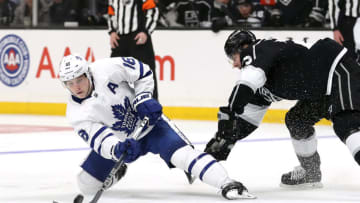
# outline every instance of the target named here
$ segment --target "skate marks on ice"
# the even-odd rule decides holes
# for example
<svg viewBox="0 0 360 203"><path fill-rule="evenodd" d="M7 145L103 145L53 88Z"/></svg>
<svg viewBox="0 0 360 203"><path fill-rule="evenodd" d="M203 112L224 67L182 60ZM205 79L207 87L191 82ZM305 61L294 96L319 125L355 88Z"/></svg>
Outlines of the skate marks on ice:
<svg viewBox="0 0 360 203"><path fill-rule="evenodd" d="M268 124L263 124L260 128L242 142L238 142L234 149L231 153L227 162L222 162L232 178L239 180L247 187L250 193L258 197L254 200L240 200L248 202L264 202L268 203L281 202L312 203L345 202L360 202L360 177L359 168L354 162L346 147L334 136L332 130L327 127L320 127L317 133L320 138L318 146L322 160L323 188L311 190L301 190L285 189L279 187L281 175L290 170L298 164L284 125ZM87 154L86 145L71 131L53 132L1 133L2 140L0 152L32 151L28 153L8 153L0 154L0 198L0 202L9 203L37 203L57 201L61 203L72 202L79 192L76 183L76 176L81 162ZM150 154L130 165L127 175L112 189L105 192L100 201L102 203L124 202L129 203L151 203L184 202L188 203L217 202L227 202L216 189L206 185L197 180L190 186L187 181L182 170L175 169L169 170L159 157ZM201 150L205 147L205 142L212 137L216 129L216 122L205 122L175 121L179 128L195 143L195 147ZM83 149L75 151L47 151L42 149ZM89 202L92 196L85 196L84 202ZM41 126L48 125L41 122Z"/></svg>

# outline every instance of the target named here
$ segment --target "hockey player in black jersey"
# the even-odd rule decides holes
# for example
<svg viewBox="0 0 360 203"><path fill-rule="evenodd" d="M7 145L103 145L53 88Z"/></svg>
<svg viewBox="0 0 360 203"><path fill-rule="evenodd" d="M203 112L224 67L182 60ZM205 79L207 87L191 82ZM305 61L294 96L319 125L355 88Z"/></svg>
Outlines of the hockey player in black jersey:
<svg viewBox="0 0 360 203"><path fill-rule="evenodd" d="M347 49L328 38L319 40L309 49L292 41L262 40L257 39L253 33L249 31L236 30L228 38L224 47L227 55L233 62L233 66L240 69L238 80L230 96L228 106L220 108L218 115L218 130L215 135L208 143L205 150L219 160L225 160L230 152L236 141L244 138L253 132L259 125L267 109L271 103L282 99L293 100L298 100L295 106L288 111L285 118L285 122L291 136L292 143L299 161L300 165L290 172L282 175L281 186L300 186L321 187L320 157L317 151L317 143L314 126L320 119L325 118L331 121L335 132L342 142L347 145L356 162L360 165L360 66L347 54Z"/></svg>

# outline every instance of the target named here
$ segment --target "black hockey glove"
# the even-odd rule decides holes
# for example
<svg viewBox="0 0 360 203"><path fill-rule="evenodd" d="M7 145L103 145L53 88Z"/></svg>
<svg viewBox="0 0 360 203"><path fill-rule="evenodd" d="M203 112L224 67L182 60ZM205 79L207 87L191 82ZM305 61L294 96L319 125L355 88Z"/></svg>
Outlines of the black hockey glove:
<svg viewBox="0 0 360 203"><path fill-rule="evenodd" d="M235 121L233 118L233 116L228 107L220 107L218 114L218 130L216 133L214 138L213 138L208 142L204 151L210 154L216 159L219 161L222 160L226 160L231 150L235 143L238 139L235 132Z"/></svg>

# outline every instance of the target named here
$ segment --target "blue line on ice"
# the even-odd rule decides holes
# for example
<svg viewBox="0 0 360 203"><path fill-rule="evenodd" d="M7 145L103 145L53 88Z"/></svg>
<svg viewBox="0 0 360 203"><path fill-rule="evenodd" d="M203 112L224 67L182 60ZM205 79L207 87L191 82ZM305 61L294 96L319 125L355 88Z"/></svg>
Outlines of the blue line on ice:
<svg viewBox="0 0 360 203"><path fill-rule="evenodd" d="M78 151L90 150L89 149L91 148L84 147L82 148L74 148L54 149L47 149L31 150L27 150L9 151L5 151L1 152L0 150L0 155L19 154L35 153L39 153L58 152ZM243 143L256 142L262 142L281 141L287 141L291 139L289 138L265 138L263 139L245 139L237 142ZM337 137L333 135L331 136L319 136L316 138L321 139L337 138ZM200 145L208 143L205 141L200 141L202 142L193 142L194 145Z"/></svg>

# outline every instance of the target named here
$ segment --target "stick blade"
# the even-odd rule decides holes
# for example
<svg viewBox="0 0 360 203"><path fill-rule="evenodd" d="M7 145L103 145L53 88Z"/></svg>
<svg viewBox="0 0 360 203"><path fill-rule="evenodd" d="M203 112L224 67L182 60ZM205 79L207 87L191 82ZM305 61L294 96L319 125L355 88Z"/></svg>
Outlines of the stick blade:
<svg viewBox="0 0 360 203"><path fill-rule="evenodd" d="M84 196L80 194L78 194L75 198L73 202L74 203L82 203L84 199Z"/></svg>

